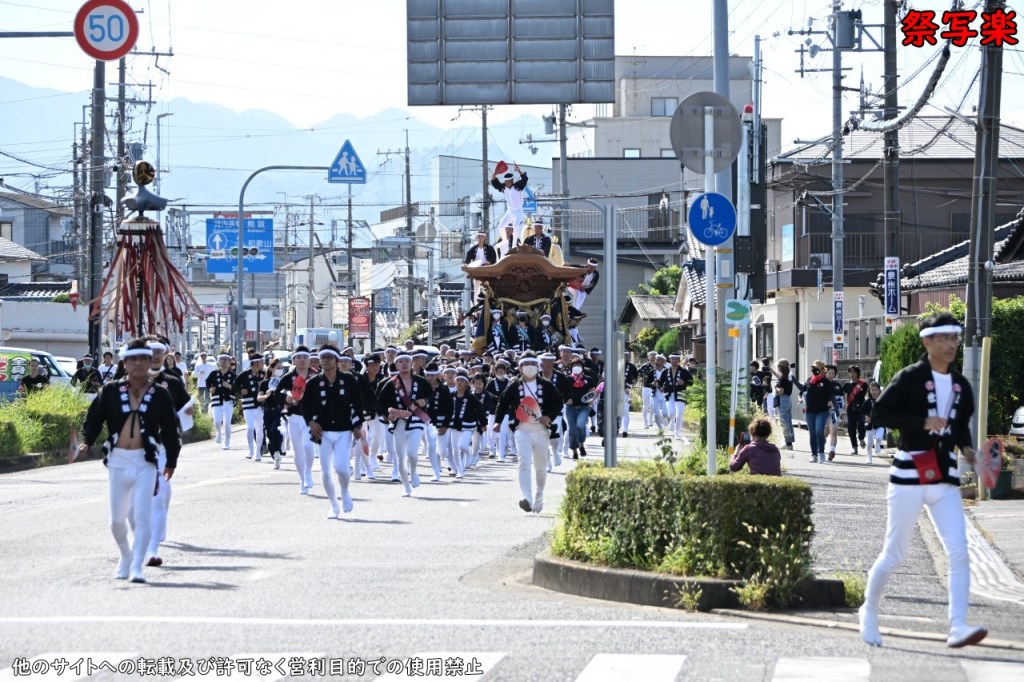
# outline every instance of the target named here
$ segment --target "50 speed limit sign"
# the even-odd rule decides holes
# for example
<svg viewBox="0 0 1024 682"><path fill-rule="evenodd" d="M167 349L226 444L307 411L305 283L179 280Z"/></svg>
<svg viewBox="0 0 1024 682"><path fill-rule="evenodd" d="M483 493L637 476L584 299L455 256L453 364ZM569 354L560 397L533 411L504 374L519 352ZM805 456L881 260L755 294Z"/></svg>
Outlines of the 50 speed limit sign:
<svg viewBox="0 0 1024 682"><path fill-rule="evenodd" d="M79 9L74 22L74 33L79 46L90 56L98 60L109 61L118 59L126 55L134 47L139 31L139 24L134 11L124 0L89 0Z"/></svg>

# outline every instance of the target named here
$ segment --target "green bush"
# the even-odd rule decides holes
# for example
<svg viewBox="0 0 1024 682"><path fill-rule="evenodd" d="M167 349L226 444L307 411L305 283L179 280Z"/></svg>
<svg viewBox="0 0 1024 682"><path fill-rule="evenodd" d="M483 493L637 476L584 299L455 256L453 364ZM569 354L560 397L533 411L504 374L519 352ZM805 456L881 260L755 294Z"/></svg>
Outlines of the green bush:
<svg viewBox="0 0 1024 682"><path fill-rule="evenodd" d="M34 392L25 396L21 404L21 408L26 417L33 421L45 425L38 443L34 443L30 452L45 452L66 451L70 438L71 431L80 429L89 404L82 394L75 389L62 385L52 385L44 390Z"/></svg>
<svg viewBox="0 0 1024 682"><path fill-rule="evenodd" d="M650 351L655 349L655 345L662 334L661 330L655 327L646 327L639 331L636 337L630 344L630 349L637 353L638 359L641 363L646 360L646 354Z"/></svg>
<svg viewBox="0 0 1024 682"><path fill-rule="evenodd" d="M655 344L654 349L660 354L667 356L674 353L678 353L680 349L679 342L679 329L670 329L660 336Z"/></svg>
<svg viewBox="0 0 1024 682"><path fill-rule="evenodd" d="M698 448L704 448L706 444L707 424L707 391L705 378L697 378L686 391L687 420L695 418L697 422L695 437L695 443ZM728 447L729 417L731 406L731 374L719 368L716 372L716 446ZM744 387L741 386L735 419L735 435L746 431L754 416L750 406L749 400L745 399Z"/></svg>
<svg viewBox="0 0 1024 682"><path fill-rule="evenodd" d="M785 555L801 565L810 566L811 510L811 487L804 481L782 477L746 476L676 476L666 463L632 463L611 469L589 464L579 466L568 474L559 527L552 542L553 553L568 558L612 566L654 569L680 575L709 576L747 580L765 575L766 557Z"/></svg>
<svg viewBox="0 0 1024 682"><path fill-rule="evenodd" d="M18 430L17 425L14 420L5 416L0 418L0 458L5 458L14 457L25 453Z"/></svg>

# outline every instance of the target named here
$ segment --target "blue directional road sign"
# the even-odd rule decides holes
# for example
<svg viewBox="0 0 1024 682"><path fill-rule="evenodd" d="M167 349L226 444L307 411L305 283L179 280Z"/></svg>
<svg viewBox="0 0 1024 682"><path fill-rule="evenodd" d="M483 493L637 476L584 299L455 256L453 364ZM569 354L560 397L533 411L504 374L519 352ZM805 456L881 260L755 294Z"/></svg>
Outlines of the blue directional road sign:
<svg viewBox="0 0 1024 682"><path fill-rule="evenodd" d="M523 203L523 211L526 213L536 213L538 210L538 206L536 198L533 192L528 185L525 189L525 197Z"/></svg>
<svg viewBox="0 0 1024 682"><path fill-rule="evenodd" d="M212 274L232 274L237 272L238 258L238 219L207 219L207 273ZM269 274L274 272L273 245L273 219L245 219L243 225L243 242L244 252L243 270L244 274Z"/></svg>
<svg viewBox="0 0 1024 682"><path fill-rule="evenodd" d="M885 292L885 315L888 319L900 316L900 302L901 294L900 289L899 262L899 258L886 258L884 262Z"/></svg>
<svg viewBox="0 0 1024 682"><path fill-rule="evenodd" d="M366 169L349 140L345 141L331 165L328 172L328 183L366 184Z"/></svg>
<svg viewBox="0 0 1024 682"><path fill-rule="evenodd" d="M735 231L737 218L735 208L730 200L722 194L709 192L697 196L690 207L688 214L688 221L691 232L698 241L708 246L718 246L729 240Z"/></svg>

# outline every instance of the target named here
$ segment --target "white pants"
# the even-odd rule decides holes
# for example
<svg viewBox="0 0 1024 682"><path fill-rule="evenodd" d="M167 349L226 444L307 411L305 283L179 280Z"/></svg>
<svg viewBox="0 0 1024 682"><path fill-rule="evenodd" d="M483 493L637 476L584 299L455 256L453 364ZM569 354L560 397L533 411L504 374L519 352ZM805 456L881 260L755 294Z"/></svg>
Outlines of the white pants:
<svg viewBox="0 0 1024 682"><path fill-rule="evenodd" d="M152 500L157 480L158 470L152 463L145 460L144 449L132 449L114 448L107 458L109 499L111 516L111 531L120 552L122 564L130 562L132 574L140 574L151 536ZM128 520L129 510L131 508L134 543L128 544ZM160 481L162 486L167 481Z"/></svg>
<svg viewBox="0 0 1024 682"><path fill-rule="evenodd" d="M659 390L654 388L652 398L652 406L654 422L658 429L662 430L668 425L669 417L665 394Z"/></svg>
<svg viewBox="0 0 1024 682"><path fill-rule="evenodd" d="M223 432L224 444L225 450L230 446L231 428L231 423L234 407L233 401L225 401L222 405L218 406L215 405L211 407L213 422L216 438L219 440Z"/></svg>
<svg viewBox="0 0 1024 682"><path fill-rule="evenodd" d="M533 424L519 424L514 434L518 453L518 470L520 487L523 496L531 505L535 509L543 503L543 495L547 470L547 452L549 444L549 435L548 428L539 423ZM537 484L534 489L534 476Z"/></svg>
<svg viewBox="0 0 1024 682"><path fill-rule="evenodd" d="M352 453L355 462L354 469L354 473L357 479L363 477L373 478L373 473L374 469L371 464L371 458L369 454L369 445L367 440L367 432L364 430L361 438L353 441L352 448Z"/></svg>
<svg viewBox="0 0 1024 682"><path fill-rule="evenodd" d="M874 452L876 454L880 454L886 443L885 430L884 426L876 428L868 428L866 432L866 454L868 459L871 460Z"/></svg>
<svg viewBox="0 0 1024 682"><path fill-rule="evenodd" d="M411 493L411 488L419 485L419 477L416 470L420 443L423 437L423 427L407 428L407 420L401 418L397 423L393 432L395 452L400 477L407 495Z"/></svg>
<svg viewBox="0 0 1024 682"><path fill-rule="evenodd" d="M292 445L296 470L300 478L300 484L305 491L311 488L313 483L312 473L314 446L310 439L308 426L301 415L287 415L287 425Z"/></svg>
<svg viewBox="0 0 1024 682"><path fill-rule="evenodd" d="M685 401L673 398L669 399L669 407L671 415L674 437L681 438L683 419L686 405Z"/></svg>
<svg viewBox="0 0 1024 682"><path fill-rule="evenodd" d="M587 297L586 291L569 288L568 291L573 294L572 306L581 311L584 302Z"/></svg>
<svg viewBox="0 0 1024 682"><path fill-rule="evenodd" d="M158 449L157 463L157 475L161 477L157 494L151 498L151 531L147 554L147 556L159 557L159 545L166 539L167 521L172 488L171 481L162 478L162 473L166 467L167 461L165 448L161 445Z"/></svg>
<svg viewBox="0 0 1024 682"><path fill-rule="evenodd" d="M472 434L473 430L457 430L453 429L449 431L451 440L451 447L449 451L449 464L457 479L461 479L464 475L467 464L471 456Z"/></svg>
<svg viewBox="0 0 1024 682"><path fill-rule="evenodd" d="M425 433L427 444L427 453L430 464L434 474L434 481L440 480L440 459L439 452L443 454L447 453L450 430L446 430L445 434L442 435L438 433L438 428L432 424L425 429Z"/></svg>
<svg viewBox="0 0 1024 682"><path fill-rule="evenodd" d="M643 410L642 413L644 427L649 428L652 426L654 417L653 410L653 388L647 387L642 387Z"/></svg>
<svg viewBox="0 0 1024 682"><path fill-rule="evenodd" d="M336 473L339 483L345 512L350 512L352 508L352 502L349 490L349 485L351 476L350 463L352 444L352 431L323 431L320 446L320 459L324 489L331 507L333 518L339 514L338 496L334 485L333 478Z"/></svg>
<svg viewBox="0 0 1024 682"><path fill-rule="evenodd" d="M258 459L261 457L261 450L262 446L264 429L263 424L263 412L261 408L243 409L243 414L246 424L246 436L249 452L249 456Z"/></svg>
<svg viewBox="0 0 1024 682"><path fill-rule="evenodd" d="M498 438L498 452L500 461L505 461L506 454L515 454L517 450L516 444L509 427L510 419L506 414L501 423Z"/></svg>
<svg viewBox="0 0 1024 682"><path fill-rule="evenodd" d="M621 431L628 433L630 422L630 393L628 390L624 390L621 399L621 407L620 411L622 415Z"/></svg>
<svg viewBox="0 0 1024 682"><path fill-rule="evenodd" d="M525 222L525 215L523 209L507 209L498 222L498 234L504 234L503 230L506 225L514 225L514 236L520 232L522 226Z"/></svg>
<svg viewBox="0 0 1024 682"><path fill-rule="evenodd" d="M370 448L371 466L375 472L379 468L377 457L383 453L384 447L384 434L386 431L385 425L375 418L372 418L363 424L363 429L367 436Z"/></svg>
<svg viewBox="0 0 1024 682"><path fill-rule="evenodd" d="M864 604L877 613L886 582L891 574L904 561L922 506L926 509L946 551L948 563L949 623L951 628L966 625L970 582L969 564L964 514L960 492L957 487L947 483L924 485L897 485L890 483L887 496L888 517L884 549L869 572Z"/></svg>

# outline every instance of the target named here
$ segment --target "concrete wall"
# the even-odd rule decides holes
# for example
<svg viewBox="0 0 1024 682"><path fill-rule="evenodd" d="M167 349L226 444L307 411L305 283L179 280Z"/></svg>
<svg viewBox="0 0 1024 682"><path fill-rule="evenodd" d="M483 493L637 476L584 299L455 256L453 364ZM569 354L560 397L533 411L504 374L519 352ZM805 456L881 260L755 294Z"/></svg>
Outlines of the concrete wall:
<svg viewBox="0 0 1024 682"><path fill-rule="evenodd" d="M648 282L655 272L654 267L643 267L630 263L619 263L617 278L618 282L616 303L613 310L607 304L605 294L605 270L603 260L599 255L598 271L602 273L596 289L588 296L582 309L588 316L579 326L580 332L588 349L596 346L604 349L604 332L606 321L606 316L611 315L613 323L618 330L618 320L626 303L629 289L635 290L639 282Z"/></svg>
<svg viewBox="0 0 1024 682"><path fill-rule="evenodd" d="M88 350L88 321L87 306L80 304L75 312L69 303L62 303L6 300L0 302L0 345L31 348L49 352L54 355L79 357Z"/></svg>

